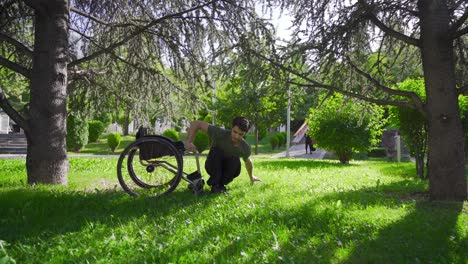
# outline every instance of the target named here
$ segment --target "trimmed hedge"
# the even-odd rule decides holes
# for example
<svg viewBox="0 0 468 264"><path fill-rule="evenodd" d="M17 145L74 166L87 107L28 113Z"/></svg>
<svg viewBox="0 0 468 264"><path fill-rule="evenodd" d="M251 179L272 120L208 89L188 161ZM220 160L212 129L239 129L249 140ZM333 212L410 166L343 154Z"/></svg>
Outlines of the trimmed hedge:
<svg viewBox="0 0 468 264"><path fill-rule="evenodd" d="M204 132L199 130L196 134L194 139L193 143L196 147L199 153L201 153L209 148L210 144L210 142L208 134Z"/></svg>
<svg viewBox="0 0 468 264"><path fill-rule="evenodd" d="M114 152L120 144L121 140L121 137L119 133L110 133L107 138L107 142L109 147L110 147L112 152Z"/></svg>
<svg viewBox="0 0 468 264"><path fill-rule="evenodd" d="M88 127L86 120L83 120L72 115L67 117L67 134L66 138L67 148L75 152L78 152L84 147L88 144L88 138L89 134Z"/></svg>
<svg viewBox="0 0 468 264"><path fill-rule="evenodd" d="M179 134L176 130L172 129L169 129L165 130L162 134L162 135L171 139L175 141L179 141Z"/></svg>
<svg viewBox="0 0 468 264"><path fill-rule="evenodd" d="M269 139L270 145L272 148L273 151L277 146L278 148L279 143L279 139L277 134L271 134Z"/></svg>
<svg viewBox="0 0 468 264"><path fill-rule="evenodd" d="M368 152L368 156L371 157L387 157L386 150L383 148L373 148Z"/></svg>
<svg viewBox="0 0 468 264"><path fill-rule="evenodd" d="M105 129L104 123L98 120L92 120L88 122L89 140L89 142L97 142L97 141L104 131Z"/></svg>

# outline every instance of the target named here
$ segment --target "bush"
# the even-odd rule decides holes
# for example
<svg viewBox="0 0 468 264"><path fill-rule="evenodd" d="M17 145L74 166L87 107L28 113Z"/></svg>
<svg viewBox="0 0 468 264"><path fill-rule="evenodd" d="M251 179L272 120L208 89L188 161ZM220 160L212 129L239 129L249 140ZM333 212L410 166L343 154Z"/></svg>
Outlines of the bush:
<svg viewBox="0 0 468 264"><path fill-rule="evenodd" d="M209 148L210 144L210 142L208 134L204 132L199 130L196 134L194 139L193 143L196 147L199 152L200 153L201 153Z"/></svg>
<svg viewBox="0 0 468 264"><path fill-rule="evenodd" d="M89 140L89 142L97 142L97 141L104 131L105 128L104 123L98 120L93 120L88 122Z"/></svg>
<svg viewBox="0 0 468 264"><path fill-rule="evenodd" d="M280 141L279 143L279 147L286 146L287 136L286 132L280 132L279 134L278 132L278 137Z"/></svg>
<svg viewBox="0 0 468 264"><path fill-rule="evenodd" d="M86 120L70 115L67 119L67 136L66 138L67 148L75 152L79 152L82 148L88 144L88 135L89 137L88 126Z"/></svg>
<svg viewBox="0 0 468 264"><path fill-rule="evenodd" d="M121 137L119 133L110 133L107 138L107 142L109 147L110 147L111 151L114 152L120 144L121 140Z"/></svg>
<svg viewBox="0 0 468 264"><path fill-rule="evenodd" d="M368 156L371 157L385 157L387 156L385 148L373 148L369 151Z"/></svg>
<svg viewBox="0 0 468 264"><path fill-rule="evenodd" d="M278 134L271 134L270 137L269 141L270 143L271 148L272 146L272 150L273 150L277 147L279 143L279 139L277 135Z"/></svg>
<svg viewBox="0 0 468 264"><path fill-rule="evenodd" d="M311 109L311 112L308 123L310 130L309 135L319 143L321 147L335 152L341 163L348 163L354 152L360 152L365 153L372 145L376 144L379 139L382 132L383 109L378 106L357 101L347 100L340 94L336 94L328 98L325 105L324 103L320 109Z"/></svg>
<svg viewBox="0 0 468 264"><path fill-rule="evenodd" d="M171 139L175 141L179 141L179 134L176 130L172 129L169 129L165 130L162 134L162 135Z"/></svg>

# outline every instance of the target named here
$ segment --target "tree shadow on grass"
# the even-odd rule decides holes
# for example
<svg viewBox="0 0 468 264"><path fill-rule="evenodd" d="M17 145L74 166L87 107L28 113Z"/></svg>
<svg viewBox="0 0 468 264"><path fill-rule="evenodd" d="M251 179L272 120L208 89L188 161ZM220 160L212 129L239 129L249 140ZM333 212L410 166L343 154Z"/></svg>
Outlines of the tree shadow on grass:
<svg viewBox="0 0 468 264"><path fill-rule="evenodd" d="M187 190L177 190L170 194L158 197L131 197L123 192L108 191L100 192L70 192L51 190L43 190L39 188L29 187L4 192L0 192L0 238L9 242L24 241L40 236L44 239L71 232L78 231L90 223L97 222L111 227L122 224L145 215L150 218L157 218L169 215L197 203L201 203L204 206L209 206L212 197L208 195L197 197Z"/></svg>
<svg viewBox="0 0 468 264"><path fill-rule="evenodd" d="M387 185L331 194L290 209L262 208L240 218L233 218L221 228L227 233L232 232L234 237L238 234L249 239L233 239L230 244L225 244L214 256L215 263L232 259L228 256L236 256L247 263L261 262L312 263L465 263L468 258L468 239L462 230L457 229L459 214L467 214L468 208L463 209L463 203L449 202L428 202L424 192L414 192L411 186L406 193L403 186L407 186L407 181ZM258 231L250 230L244 231L232 227L234 226L252 226L252 219L257 219ZM271 237L271 246L258 247L253 241L264 239L264 235ZM207 228L202 236L206 239L220 231L220 227ZM376 215L353 218L353 214L369 214L376 213ZM284 231L284 226L290 231L286 235L278 233ZM266 197L274 202L278 197ZM261 230L263 226L272 230ZM187 247L197 241L188 242ZM276 236L278 245L277 250L275 244ZM402 190L397 192L391 191L398 189ZM402 214L401 217L392 214ZM328 203L329 207L322 207Z"/></svg>
<svg viewBox="0 0 468 264"><path fill-rule="evenodd" d="M332 217L335 223L342 223L334 226L339 245L353 245L350 254L342 263L465 263L468 258L468 241L466 236L457 229L457 220L463 209L463 202L430 202L426 192L420 190L424 189L425 182L403 181L387 185L352 191L331 194L322 198L326 203L339 205ZM375 221L391 222L382 228L376 229L375 223L368 223L368 225L349 226L349 220L343 220L341 213L348 208L375 208L376 206L389 208L385 210L399 209L406 206L412 207L408 213L395 222L385 218L390 216L376 216L369 219ZM356 236L348 234L352 229L360 234Z"/></svg>

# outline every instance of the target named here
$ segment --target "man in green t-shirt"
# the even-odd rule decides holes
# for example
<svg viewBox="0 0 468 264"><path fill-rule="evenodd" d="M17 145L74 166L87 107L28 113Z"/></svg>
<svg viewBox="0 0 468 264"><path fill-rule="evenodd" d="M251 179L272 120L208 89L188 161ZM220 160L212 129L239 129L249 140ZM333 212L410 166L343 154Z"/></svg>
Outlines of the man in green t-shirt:
<svg viewBox="0 0 468 264"><path fill-rule="evenodd" d="M232 129L228 130L214 126L202 121L193 121L188 131L188 137L186 147L189 151L197 152L197 150L193 142L196 132L200 129L208 134L211 141L211 147L205 165L205 169L210 176L207 184L211 186L212 193L221 193L226 191L225 185L231 182L235 177L239 176L241 168L240 157L244 160L245 165L252 184L261 180L253 175L253 165L250 158L251 152L250 145L245 141L244 137L250 127L249 121L243 117L236 117L232 122Z"/></svg>

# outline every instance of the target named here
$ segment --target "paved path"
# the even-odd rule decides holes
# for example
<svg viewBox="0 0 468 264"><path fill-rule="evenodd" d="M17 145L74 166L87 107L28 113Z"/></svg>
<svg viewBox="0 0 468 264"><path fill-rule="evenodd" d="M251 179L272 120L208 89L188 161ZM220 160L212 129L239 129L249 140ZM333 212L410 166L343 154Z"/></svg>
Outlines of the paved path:
<svg viewBox="0 0 468 264"><path fill-rule="evenodd" d="M326 151L322 149L318 148L310 154L306 154L305 152L305 148L304 144L300 144L296 145L292 145L289 149L289 156L292 158L304 158L319 159L323 159L323 158L326 153ZM274 158L282 158L286 157L286 151L279 153L272 156Z"/></svg>

